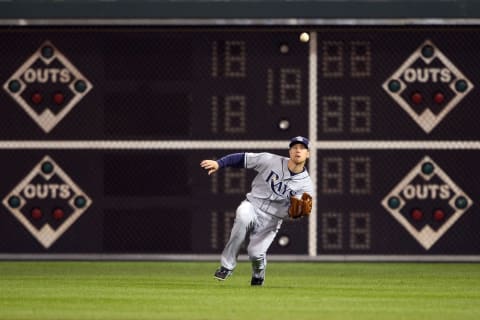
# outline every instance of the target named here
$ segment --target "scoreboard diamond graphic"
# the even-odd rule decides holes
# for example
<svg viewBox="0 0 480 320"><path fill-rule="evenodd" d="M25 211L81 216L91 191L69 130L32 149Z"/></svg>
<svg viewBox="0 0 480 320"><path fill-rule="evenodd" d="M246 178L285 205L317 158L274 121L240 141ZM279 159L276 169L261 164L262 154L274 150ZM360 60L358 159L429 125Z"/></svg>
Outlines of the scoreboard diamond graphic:
<svg viewBox="0 0 480 320"><path fill-rule="evenodd" d="M3 88L43 130L47 133L51 131L93 87L92 85L68 59L50 42L46 41L4 84Z"/></svg>
<svg viewBox="0 0 480 320"><path fill-rule="evenodd" d="M87 209L91 205L92 201L54 161L49 156L45 156L33 169L3 200L4 205L13 215L45 248L49 248Z"/></svg>
<svg viewBox="0 0 480 320"><path fill-rule="evenodd" d="M382 205L426 250L430 249L454 224L472 205L472 201L432 159L426 155L382 201Z"/></svg>
<svg viewBox="0 0 480 320"><path fill-rule="evenodd" d="M385 81L382 87L410 116L426 133L430 133L452 109L456 107L460 102L474 87L472 83L430 40L427 40L414 52L392 76Z"/></svg>

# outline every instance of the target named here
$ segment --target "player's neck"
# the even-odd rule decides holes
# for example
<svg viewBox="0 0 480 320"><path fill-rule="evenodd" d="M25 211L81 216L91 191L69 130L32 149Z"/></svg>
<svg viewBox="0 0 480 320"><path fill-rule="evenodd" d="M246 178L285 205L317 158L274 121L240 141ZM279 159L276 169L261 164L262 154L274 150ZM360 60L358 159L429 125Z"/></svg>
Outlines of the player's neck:
<svg viewBox="0 0 480 320"><path fill-rule="evenodd" d="M305 167L305 163L304 162L300 163L296 163L290 160L288 163L288 167L290 171L296 174L303 172Z"/></svg>

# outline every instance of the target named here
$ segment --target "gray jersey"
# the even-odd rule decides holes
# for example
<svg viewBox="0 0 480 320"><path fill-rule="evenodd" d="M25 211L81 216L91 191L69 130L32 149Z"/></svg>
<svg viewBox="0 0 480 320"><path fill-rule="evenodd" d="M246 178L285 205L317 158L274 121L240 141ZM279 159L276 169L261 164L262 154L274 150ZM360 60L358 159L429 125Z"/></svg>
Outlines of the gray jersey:
<svg viewBox="0 0 480 320"><path fill-rule="evenodd" d="M288 218L288 210L290 203L290 197L295 197L300 198L305 191L314 197L314 190L312 182L307 170L292 176L288 168L288 164L289 158L276 155L269 153L245 153L245 168L255 169L258 173L252 183L252 189L246 196L249 201L256 207L269 214L274 215L280 218Z"/></svg>

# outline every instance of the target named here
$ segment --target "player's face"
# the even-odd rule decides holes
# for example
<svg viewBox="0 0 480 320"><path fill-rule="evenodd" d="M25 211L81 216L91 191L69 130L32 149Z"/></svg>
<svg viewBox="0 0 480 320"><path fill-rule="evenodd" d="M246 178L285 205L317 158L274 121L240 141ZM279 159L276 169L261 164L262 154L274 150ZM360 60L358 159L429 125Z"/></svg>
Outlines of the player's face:
<svg viewBox="0 0 480 320"><path fill-rule="evenodd" d="M289 149L290 160L291 159L294 163L299 164L304 163L309 156L309 150L302 144L298 143L294 145Z"/></svg>

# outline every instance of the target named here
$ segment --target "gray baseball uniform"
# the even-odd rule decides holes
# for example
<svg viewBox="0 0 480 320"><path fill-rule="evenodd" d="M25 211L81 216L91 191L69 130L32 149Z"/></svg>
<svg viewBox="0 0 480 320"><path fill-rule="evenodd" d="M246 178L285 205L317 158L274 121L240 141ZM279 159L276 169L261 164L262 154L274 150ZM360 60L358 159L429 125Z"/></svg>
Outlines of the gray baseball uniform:
<svg viewBox="0 0 480 320"><path fill-rule="evenodd" d="M267 153L245 153L243 159L245 168L253 169L258 172L252 183L251 191L246 195L246 199L237 208L235 221L231 233L230 238L222 253L221 260L221 265L231 271L236 267L239 250L248 235L249 241L247 249L248 255L252 263L252 276L258 278L265 278L266 253L274 239L284 219L288 219L288 210L290 203L290 197L300 197L305 191L313 196L314 188L309 175L306 169L298 174L293 174L288 167L289 158ZM221 166L228 166L230 165L220 162Z"/></svg>

